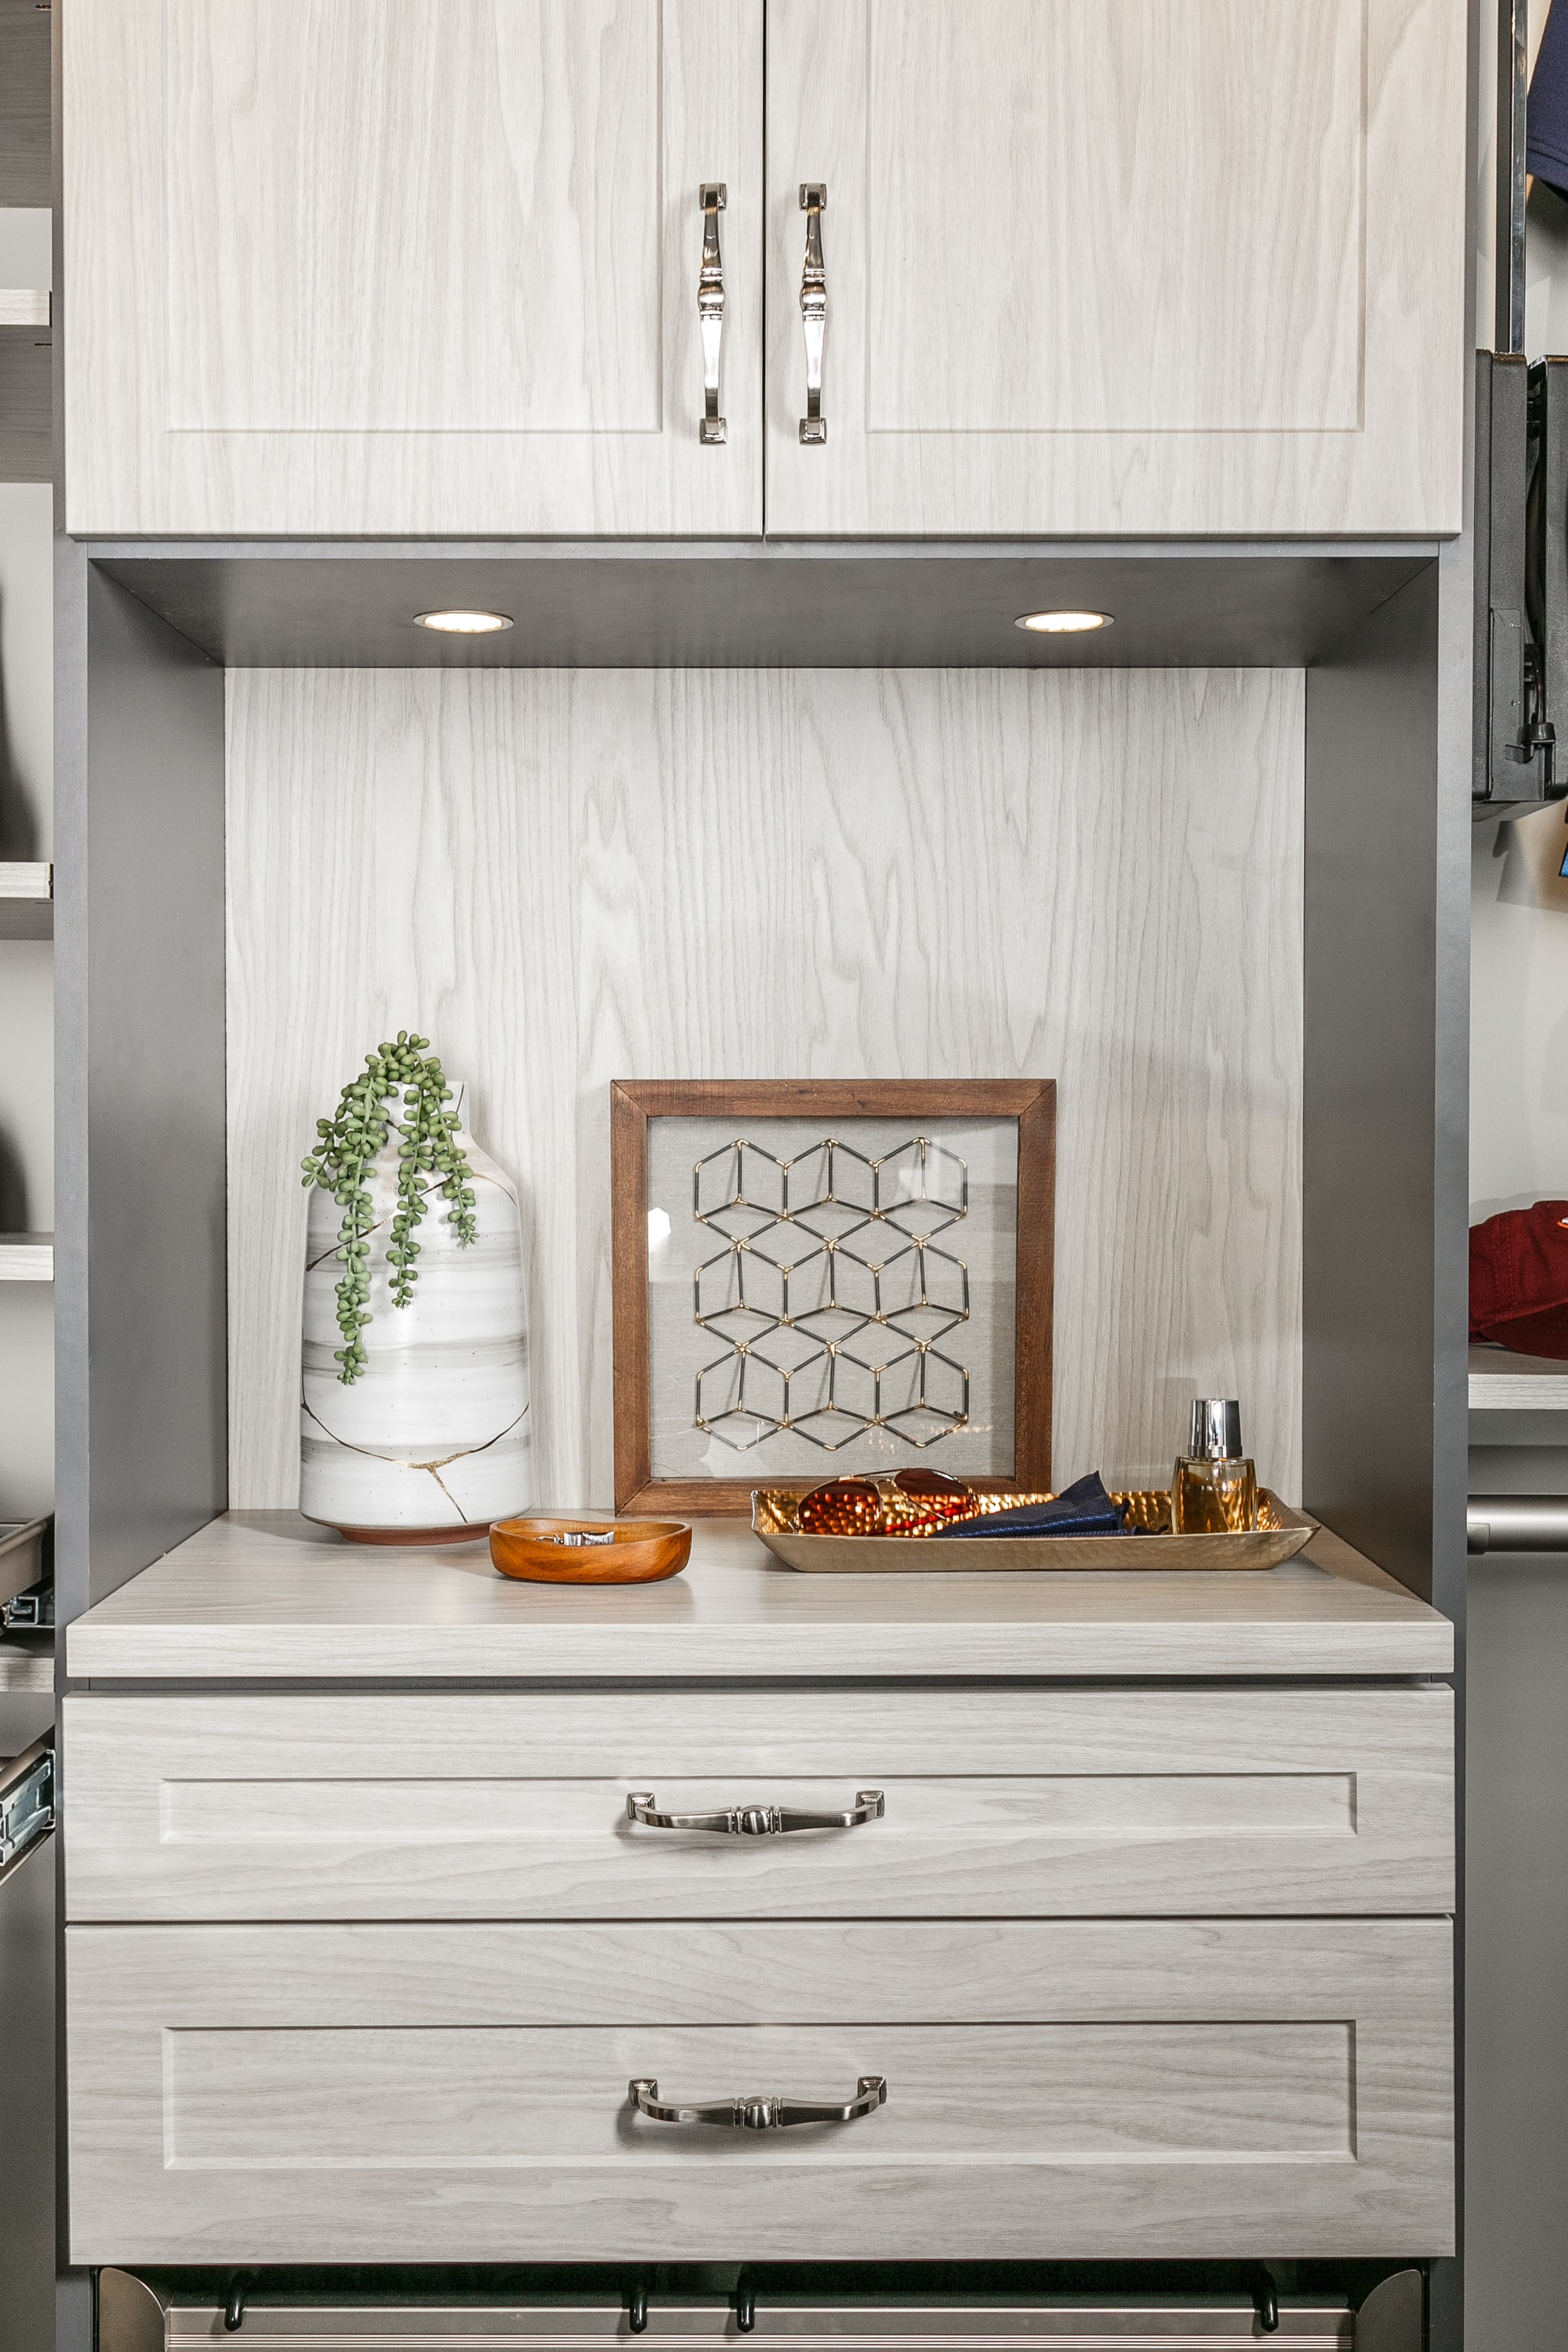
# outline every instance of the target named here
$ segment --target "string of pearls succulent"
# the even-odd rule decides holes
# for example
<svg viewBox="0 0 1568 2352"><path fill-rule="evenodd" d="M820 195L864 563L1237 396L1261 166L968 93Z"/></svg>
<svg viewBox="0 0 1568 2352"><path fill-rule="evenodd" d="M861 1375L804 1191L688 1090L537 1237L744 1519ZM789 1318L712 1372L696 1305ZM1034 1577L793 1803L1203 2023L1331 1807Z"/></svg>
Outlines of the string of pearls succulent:
<svg viewBox="0 0 1568 2352"><path fill-rule="evenodd" d="M367 1055L365 1071L344 1087L334 1118L317 1119L318 1144L302 1160L304 1186L328 1190L342 1213L336 1255L343 1269L337 1285L337 1319L343 1343L334 1353L342 1383L352 1383L367 1362L362 1330L369 1322L371 1234L376 1223L367 1174L395 1125L399 1133L397 1201L386 1252L394 1305L406 1307L415 1294L421 1245L414 1236L434 1192L447 1202L447 1220L464 1246L476 1239L475 1193L468 1157L458 1141L458 1115L446 1107L453 1097L438 1056L428 1053L429 1040L405 1031ZM400 1094L403 1117L395 1119L389 1104Z"/></svg>

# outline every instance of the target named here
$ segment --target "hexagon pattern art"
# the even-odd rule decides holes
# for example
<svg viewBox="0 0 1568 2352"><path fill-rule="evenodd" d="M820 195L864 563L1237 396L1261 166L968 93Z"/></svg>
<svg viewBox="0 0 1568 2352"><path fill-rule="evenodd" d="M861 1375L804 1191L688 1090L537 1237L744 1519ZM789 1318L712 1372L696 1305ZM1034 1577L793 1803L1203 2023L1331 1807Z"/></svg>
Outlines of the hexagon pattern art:
<svg viewBox="0 0 1568 2352"><path fill-rule="evenodd" d="M884 1430L923 1452L968 1426L971 1373L962 1360L962 1328L970 1317L969 1273L956 1245L969 1207L967 1163L935 1140L918 1135L874 1159L829 1136L784 1160L743 1137L696 1161L692 1214L716 1245L694 1271L694 1320L719 1346L695 1377L695 1426L742 1452L789 1431L829 1454L871 1432Z"/></svg>

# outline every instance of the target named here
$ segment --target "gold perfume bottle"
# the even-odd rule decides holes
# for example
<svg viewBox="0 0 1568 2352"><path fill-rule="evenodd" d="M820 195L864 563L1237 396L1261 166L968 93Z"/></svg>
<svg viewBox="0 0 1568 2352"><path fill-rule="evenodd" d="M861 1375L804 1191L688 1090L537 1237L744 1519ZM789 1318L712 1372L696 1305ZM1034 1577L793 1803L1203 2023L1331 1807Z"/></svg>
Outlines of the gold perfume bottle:
<svg viewBox="0 0 1568 2352"><path fill-rule="evenodd" d="M1253 1461L1242 1454L1239 1404L1235 1399L1194 1399L1192 1403L1187 1454L1175 1462L1172 1485L1172 1529L1177 1534L1249 1532L1257 1527L1257 1481Z"/></svg>

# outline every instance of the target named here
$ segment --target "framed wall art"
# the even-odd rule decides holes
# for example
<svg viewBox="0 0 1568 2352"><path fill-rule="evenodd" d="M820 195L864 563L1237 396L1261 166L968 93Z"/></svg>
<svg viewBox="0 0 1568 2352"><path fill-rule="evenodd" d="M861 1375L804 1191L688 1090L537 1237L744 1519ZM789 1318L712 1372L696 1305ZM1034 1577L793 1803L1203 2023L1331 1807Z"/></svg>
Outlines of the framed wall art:
<svg viewBox="0 0 1568 2352"><path fill-rule="evenodd" d="M844 1474L879 1475L921 1463L984 1487L1043 1491L1050 1486L1055 1097L1054 1081L624 1081L612 1086L611 1147L616 1507L744 1514L754 1486L806 1488Z"/></svg>

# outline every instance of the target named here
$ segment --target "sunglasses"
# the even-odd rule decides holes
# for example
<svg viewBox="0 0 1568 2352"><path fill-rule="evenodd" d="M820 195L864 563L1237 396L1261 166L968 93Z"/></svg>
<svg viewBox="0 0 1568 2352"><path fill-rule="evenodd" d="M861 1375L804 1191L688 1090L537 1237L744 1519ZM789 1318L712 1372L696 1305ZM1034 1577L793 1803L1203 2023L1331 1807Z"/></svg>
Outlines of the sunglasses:
<svg viewBox="0 0 1568 2352"><path fill-rule="evenodd" d="M818 1486L803 1496L797 1507L796 1523L802 1532L840 1535L862 1534L916 1535L952 1519L973 1517L980 1507L970 1486L945 1473L916 1466L901 1470L882 1481L860 1475L845 1475Z"/></svg>

